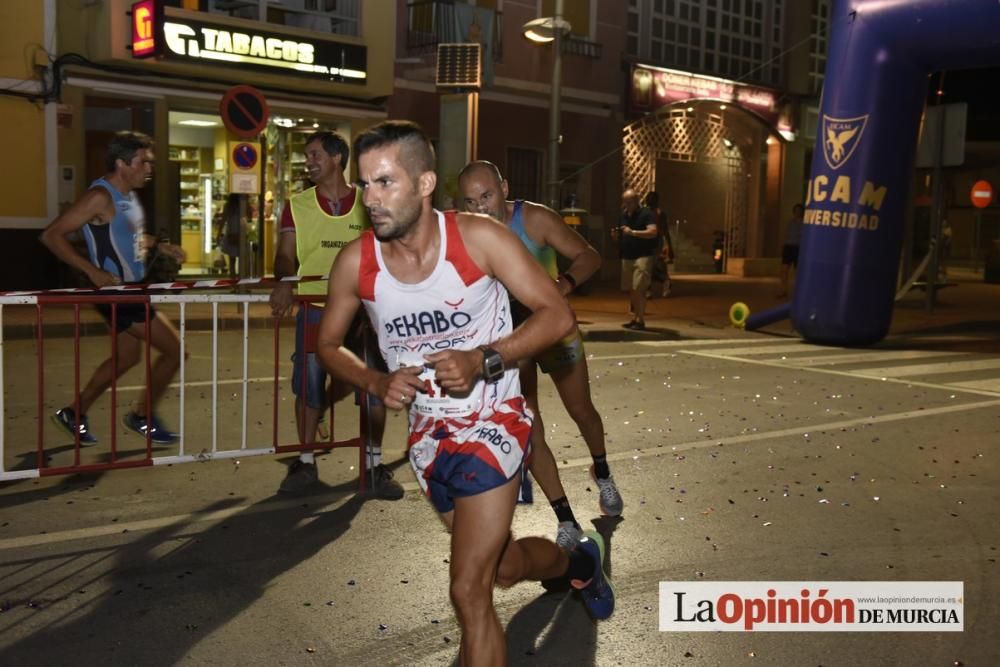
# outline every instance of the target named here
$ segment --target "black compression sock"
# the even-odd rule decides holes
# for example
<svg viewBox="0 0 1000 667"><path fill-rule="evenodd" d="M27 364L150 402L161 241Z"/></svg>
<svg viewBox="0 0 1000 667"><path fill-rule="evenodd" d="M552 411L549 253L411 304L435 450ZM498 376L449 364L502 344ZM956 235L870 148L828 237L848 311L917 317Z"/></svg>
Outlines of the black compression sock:
<svg viewBox="0 0 1000 667"><path fill-rule="evenodd" d="M597 456L593 456L595 476L599 479L606 479L610 477L610 472L606 455L601 455Z"/></svg>
<svg viewBox="0 0 1000 667"><path fill-rule="evenodd" d="M558 522L564 522L568 521L573 523L578 529L579 527L567 498L564 496L551 502L551 505L556 514Z"/></svg>

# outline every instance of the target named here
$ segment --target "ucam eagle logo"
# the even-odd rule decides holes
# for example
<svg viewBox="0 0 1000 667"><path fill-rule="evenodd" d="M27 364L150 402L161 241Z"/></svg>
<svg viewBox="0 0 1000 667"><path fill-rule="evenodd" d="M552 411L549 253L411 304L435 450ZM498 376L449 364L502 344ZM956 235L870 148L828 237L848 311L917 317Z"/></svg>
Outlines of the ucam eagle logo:
<svg viewBox="0 0 1000 667"><path fill-rule="evenodd" d="M834 118L823 114L823 155L830 168L835 170L839 168L850 158L860 141L867 123L868 115L851 118Z"/></svg>

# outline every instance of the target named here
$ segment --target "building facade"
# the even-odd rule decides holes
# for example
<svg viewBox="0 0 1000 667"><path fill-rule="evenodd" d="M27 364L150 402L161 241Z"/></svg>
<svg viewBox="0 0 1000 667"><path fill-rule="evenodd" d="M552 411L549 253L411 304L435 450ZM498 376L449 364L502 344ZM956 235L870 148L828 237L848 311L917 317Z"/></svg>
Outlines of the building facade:
<svg viewBox="0 0 1000 667"><path fill-rule="evenodd" d="M658 189L677 237L706 252L720 235L724 236L726 270L742 275L769 275L777 272L784 225L794 203L802 202L813 145L825 47L825 23L815 19L828 11L824 1L796 2L780 0L628 0L626 55L633 76L629 89L628 122L624 130L623 185L641 190Z"/></svg>
<svg viewBox="0 0 1000 667"><path fill-rule="evenodd" d="M549 204L579 220L578 230L606 256L618 256L608 230L619 219L621 188L621 136L625 74L621 66L625 43L625 4L611 0L573 0L565 2L564 18L570 25L570 33L563 38L561 60L559 174L557 202L551 202L548 161L550 98L554 56L552 44L535 44L522 35L525 22L553 15L554 3L550 0L475 0L469 3L428 0L397 0L396 73L393 96L389 101L389 116L417 120L435 140L443 157L439 205L450 205L457 194L457 171L464 159L448 162L449 142L457 141L465 146L464 158L486 159L496 163L510 184L510 196ZM464 115L460 124L453 121L454 100L470 92L453 86L435 86L438 44L481 42L483 62L482 82L472 103L477 106L475 117ZM604 274L608 279L617 273L616 263L605 263Z"/></svg>
<svg viewBox="0 0 1000 667"><path fill-rule="evenodd" d="M0 289L29 287L56 271L56 262L37 240L39 230L58 213L56 170L48 167L57 164L56 122L56 104L45 104L46 79L40 74L49 65L45 45L52 44L55 38L54 0L39 2L18 0L0 4L0 97L0 134L7 157L0 182ZM37 247L38 252L26 263L24 249Z"/></svg>
<svg viewBox="0 0 1000 667"><path fill-rule="evenodd" d="M393 49L385 47L385 36L395 33L395 11L391 0L325 2L188 0L138 2L119 0L72 3L12 0L3 4L4 54L0 61L9 88L32 92L33 98L0 95L4 113L3 141L21 163L0 184L1 246L18 254L20 270L4 266L0 284L10 287L50 287L64 281L48 252L36 241L39 231L104 172L104 146L115 131L132 129L154 136L156 160L154 182L140 193L147 212L147 227L182 244L189 255L181 273L205 273L220 259L217 218L228 193L248 193L254 215L249 234L257 250L255 273L269 272L277 217L286 198L308 185L302 149L304 137L317 129L337 129L350 138L360 130L386 117L384 100L393 92ZM228 91L239 85L250 85L263 93L269 119L260 129L259 138L245 140L223 128L219 107ZM252 160L237 160L234 154L239 145ZM25 43L36 45L25 63ZM249 109L249 116L260 116L262 109Z"/></svg>
<svg viewBox="0 0 1000 667"><path fill-rule="evenodd" d="M692 256L680 259L681 269L708 269L710 253L718 233L725 234L727 269L747 275L777 273L784 224L793 204L802 200L813 143L824 55L825 2L796 3L778 0L632 0L625 2L575 0L563 4L572 31L563 45L559 207L574 205L587 211L582 229L607 260L618 256L608 231L618 220L622 190L658 191L678 241ZM484 46L484 79L479 93L476 156L496 162L510 179L513 195L547 202L548 113L553 47L532 45L521 33L526 21L552 15L554 2L542 0L472 0L468 2L398 1L396 90L389 104L390 116L415 118L440 141L447 135L446 90L435 86L435 48L438 43L480 41ZM615 262L605 262L605 278L615 271ZM475 21L454 17L456 12L477 17Z"/></svg>

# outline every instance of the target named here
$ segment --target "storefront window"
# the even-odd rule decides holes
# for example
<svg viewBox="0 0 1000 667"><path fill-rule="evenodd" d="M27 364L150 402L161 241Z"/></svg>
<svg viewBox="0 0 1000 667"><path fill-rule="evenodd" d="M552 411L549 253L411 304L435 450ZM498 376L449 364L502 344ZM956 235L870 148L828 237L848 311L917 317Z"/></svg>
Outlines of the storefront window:
<svg viewBox="0 0 1000 667"><path fill-rule="evenodd" d="M230 192L230 148L239 140L229 134L216 114L178 111L169 111L169 158L168 171L171 217L180 228L181 244L189 257L181 269L184 274L224 273L227 265L223 209ZM274 114L261 138L261 194L248 197L246 228L247 275L272 274L281 213L289 199L312 185L306 169L305 142L309 135L320 130L336 130L351 142L350 124L313 117L285 116Z"/></svg>
<svg viewBox="0 0 1000 667"><path fill-rule="evenodd" d="M218 246L217 220L228 192L226 181L226 132L217 115L171 111L169 115L169 170L168 174L171 210L175 212L175 219L179 221L181 244L188 256L181 269L182 274L197 274L216 271L224 265Z"/></svg>

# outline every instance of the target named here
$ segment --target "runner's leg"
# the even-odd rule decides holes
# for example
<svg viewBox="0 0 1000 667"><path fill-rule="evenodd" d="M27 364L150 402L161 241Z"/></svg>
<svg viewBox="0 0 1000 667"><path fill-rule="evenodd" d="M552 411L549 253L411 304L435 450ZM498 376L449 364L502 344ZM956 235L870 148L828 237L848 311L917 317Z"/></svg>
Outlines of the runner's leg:
<svg viewBox="0 0 1000 667"><path fill-rule="evenodd" d="M450 565L450 594L462 632L460 659L463 665L492 665L501 666L506 664L506 643L503 630L493 605L492 591L502 553L509 540L511 523L519 486L519 475L509 482L486 492L455 499L455 509L445 521L451 523L452 537Z"/></svg>
<svg viewBox="0 0 1000 667"><path fill-rule="evenodd" d="M605 434L602 420L593 403L590 390L589 373L586 359L582 358L571 366L555 369L549 374L567 411L576 424L592 456L606 455Z"/></svg>
<svg viewBox="0 0 1000 667"><path fill-rule="evenodd" d="M544 494L550 503L565 496L565 491L561 483L556 462L545 438L545 430L538 403L538 375L537 366L533 359L519 364L519 372L522 391L528 406L534 415L531 437L532 449L532 458L529 468L532 475L542 488Z"/></svg>
<svg viewBox="0 0 1000 667"><path fill-rule="evenodd" d="M506 644L502 627L493 607L492 590L494 583L507 587L524 580L544 580L566 575L569 563L569 556L552 541L534 536L514 541L509 533L520 482L519 475L502 486L476 495L456 498L454 511L441 516L452 532L451 581L451 595L463 632L461 654L462 664L477 665L506 665Z"/></svg>
<svg viewBox="0 0 1000 667"><path fill-rule="evenodd" d="M79 413L86 415L91 405L111 386L113 361L110 356L97 368L80 394L80 400ZM118 378L138 363L141 355L141 346L137 339L123 331L117 334L117 361L116 374Z"/></svg>
<svg viewBox="0 0 1000 667"><path fill-rule="evenodd" d="M150 321L149 334L150 346L160 354L152 364L150 376L151 403L154 409L180 366L180 340L178 332L163 313L157 312ZM140 342L145 340L146 331L144 323L135 323L125 333ZM146 416L146 407L145 394L136 401L135 414Z"/></svg>

